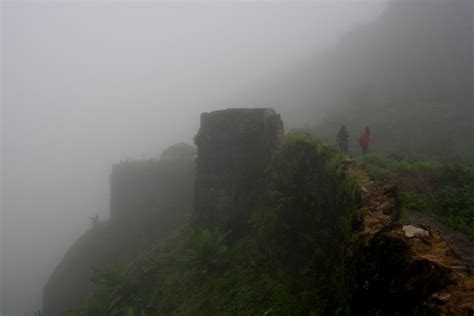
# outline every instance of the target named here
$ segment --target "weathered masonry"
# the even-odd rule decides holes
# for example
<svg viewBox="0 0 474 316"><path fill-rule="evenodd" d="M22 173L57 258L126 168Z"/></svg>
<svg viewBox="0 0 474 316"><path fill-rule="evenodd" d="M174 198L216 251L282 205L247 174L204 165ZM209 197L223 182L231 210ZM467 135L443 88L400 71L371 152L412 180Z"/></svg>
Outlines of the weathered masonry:
<svg viewBox="0 0 474 316"><path fill-rule="evenodd" d="M274 110L267 108L260 108L256 109L230 109L211 112L202 114L200 128L195 140L198 150L196 183L195 188L194 213L194 221L205 227L233 227L245 218L255 198L251 192L257 192L256 187L272 155L272 151L281 141L283 137L283 123L280 117Z"/></svg>

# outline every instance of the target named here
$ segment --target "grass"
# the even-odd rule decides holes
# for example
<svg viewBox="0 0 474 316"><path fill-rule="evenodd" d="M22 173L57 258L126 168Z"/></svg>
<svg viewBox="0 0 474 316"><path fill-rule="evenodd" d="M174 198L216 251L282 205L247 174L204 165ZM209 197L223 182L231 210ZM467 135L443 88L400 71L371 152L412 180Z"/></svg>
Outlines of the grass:
<svg viewBox="0 0 474 316"><path fill-rule="evenodd" d="M125 267L111 267L96 276L97 291L88 299L69 315L107 316L122 315L265 315L348 315L348 298L344 276L344 255L345 247L351 237L350 214L356 203L357 181L342 171L341 156L337 150L304 134L292 132L275 154L266 172L265 191L259 198L257 205L250 213L247 224L248 233L235 240L228 240L228 232L223 229L204 229L188 224L172 238L161 242Z"/></svg>
<svg viewBox="0 0 474 316"><path fill-rule="evenodd" d="M474 166L467 162L406 155L370 155L359 159L361 165L375 181L383 181L395 183L400 189L399 200L402 212L406 210L417 210L428 214L474 240Z"/></svg>

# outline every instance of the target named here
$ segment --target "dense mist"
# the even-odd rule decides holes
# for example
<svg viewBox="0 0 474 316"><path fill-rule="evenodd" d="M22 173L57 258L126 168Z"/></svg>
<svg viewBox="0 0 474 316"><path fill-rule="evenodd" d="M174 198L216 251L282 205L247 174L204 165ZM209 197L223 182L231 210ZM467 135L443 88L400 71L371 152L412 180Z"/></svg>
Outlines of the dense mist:
<svg viewBox="0 0 474 316"><path fill-rule="evenodd" d="M376 138L383 141L372 144L379 150L397 150L459 156L472 158L473 122L472 89L473 85L472 64L472 11L472 1L461 0L443 1L428 1L391 1L381 15L373 21L355 26L321 56L308 56L282 70L278 76L269 77L236 96L248 104L262 98L270 104L292 104L299 110L294 113L299 123L303 122L315 136L334 141L334 132L342 124L346 124L351 135L358 135L361 126L370 125L376 130ZM357 137L352 137L351 147L357 147Z"/></svg>
<svg viewBox="0 0 474 316"><path fill-rule="evenodd" d="M177 3L73 2L2 2L2 136L1 285L1 315L22 315L40 309L43 286L69 246L90 226L90 218L97 215L103 219L109 218L109 177L113 163L123 160L158 157L163 149L177 142L191 143L197 131L201 112L230 107L274 107L291 128L317 121L319 102L308 95L295 93L276 102L277 95L269 96L261 92L267 83L284 81L288 89L300 83L299 75L286 76L295 69L305 70L304 61L327 57L353 30L373 21L381 14L386 5L384 1L353 1L261 2L181 2ZM299 113L311 104L314 120Z"/></svg>

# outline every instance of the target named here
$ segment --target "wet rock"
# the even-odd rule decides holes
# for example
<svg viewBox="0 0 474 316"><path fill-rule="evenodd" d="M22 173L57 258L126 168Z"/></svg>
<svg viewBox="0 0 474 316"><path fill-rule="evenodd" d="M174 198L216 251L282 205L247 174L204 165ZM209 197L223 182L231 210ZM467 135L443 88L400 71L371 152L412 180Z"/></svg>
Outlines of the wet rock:
<svg viewBox="0 0 474 316"><path fill-rule="evenodd" d="M440 293L436 293L432 295L432 298L439 301L440 302L444 303L448 301L450 299L451 295L450 293L442 292Z"/></svg>
<svg viewBox="0 0 474 316"><path fill-rule="evenodd" d="M359 196L362 203L367 203L369 201L370 197L369 191L363 186L361 186L361 188L359 190Z"/></svg>
<svg viewBox="0 0 474 316"><path fill-rule="evenodd" d="M371 183L368 177L360 170L355 170L370 183L360 190L362 206L353 212L352 226L354 230L353 245L348 251L347 280L351 294L352 302L351 310L354 315L367 315L367 311L377 311L384 315L413 315L414 311L420 311L427 315L468 315L474 308L474 278L466 266L454 252L441 233L422 225L403 225L396 223L398 210L397 199L397 189L393 186L379 186Z"/></svg>
<svg viewBox="0 0 474 316"><path fill-rule="evenodd" d="M209 227L223 226L235 230L238 222L245 218L252 205L252 197L258 190L258 182L271 158L273 149L281 143L283 136L283 123L279 115L271 109L230 109L201 114L201 125L195 140L198 150L196 183L193 220L199 225Z"/></svg>
<svg viewBox="0 0 474 316"><path fill-rule="evenodd" d="M380 309L387 313L395 311L402 313L407 312L436 291L444 288L451 283L449 270L443 266L418 256L412 252L411 247L405 240L399 225L393 224L382 228L364 245L357 249L351 264L350 273L353 287L352 296L354 302L352 307L357 315L371 309Z"/></svg>
<svg viewBox="0 0 474 316"><path fill-rule="evenodd" d="M426 230L422 228L411 225L406 225L402 227L402 230L407 238L420 237L427 237L429 236L429 232Z"/></svg>
<svg viewBox="0 0 474 316"><path fill-rule="evenodd" d="M95 271L101 270L112 264L122 264L127 262L136 255L138 251L149 246L168 232L176 228L191 211L193 200L195 165L191 155L181 158L173 157L169 154L175 152L176 147L171 150L165 151L166 156L159 160L130 160L113 165L110 180L111 191L110 210L111 216L107 223L94 219L94 226L86 231L69 249L49 278L43 290L43 311L45 315L52 316L58 315L78 305L82 298L86 297L92 293L95 287L91 280Z"/></svg>

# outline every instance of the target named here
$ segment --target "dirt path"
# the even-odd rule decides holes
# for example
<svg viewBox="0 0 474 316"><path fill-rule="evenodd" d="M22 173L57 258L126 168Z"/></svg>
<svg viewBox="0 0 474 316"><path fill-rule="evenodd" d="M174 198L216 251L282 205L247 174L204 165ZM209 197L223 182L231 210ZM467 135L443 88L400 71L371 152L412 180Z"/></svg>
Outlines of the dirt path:
<svg viewBox="0 0 474 316"><path fill-rule="evenodd" d="M395 311L408 311L422 305L430 315L471 315L474 308L474 275L470 272L474 267L474 246L466 237L439 223L426 215L410 211L407 216L412 225L397 223L397 187L386 183L377 183L371 180L367 173L359 167L353 159L345 158L342 165L358 177L362 185L360 192L361 206L353 212L352 227L358 233L354 236L356 248L352 250L351 275L359 286L352 289L352 296L354 300L353 310L365 311L368 306L391 313ZM426 226L430 226L431 232L426 231ZM397 286L386 286L391 283Z"/></svg>
<svg viewBox="0 0 474 316"><path fill-rule="evenodd" d="M431 227L439 231L443 234L445 239L453 248L456 253L461 259L464 262L468 265L470 271L474 271L474 243L468 239L465 235L454 230L446 225L439 222L432 218L427 215L417 211L407 211L406 214L409 221L413 224L420 224Z"/></svg>

